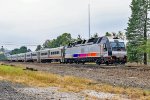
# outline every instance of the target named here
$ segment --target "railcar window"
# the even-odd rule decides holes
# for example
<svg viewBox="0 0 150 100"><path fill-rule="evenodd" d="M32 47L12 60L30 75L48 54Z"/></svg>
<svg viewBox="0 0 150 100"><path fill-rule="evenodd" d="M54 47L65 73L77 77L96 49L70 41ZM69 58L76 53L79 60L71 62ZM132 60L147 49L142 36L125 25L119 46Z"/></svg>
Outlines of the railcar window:
<svg viewBox="0 0 150 100"><path fill-rule="evenodd" d="M27 57L30 57L30 55L27 55Z"/></svg>
<svg viewBox="0 0 150 100"><path fill-rule="evenodd" d="M51 52L51 55L55 55L61 53L58 51L53 51L55 52Z"/></svg>
<svg viewBox="0 0 150 100"><path fill-rule="evenodd" d="M57 51L57 54L59 54L59 51Z"/></svg>
<svg viewBox="0 0 150 100"><path fill-rule="evenodd" d="M32 56L37 56L37 54L32 54Z"/></svg>
<svg viewBox="0 0 150 100"><path fill-rule="evenodd" d="M41 55L47 55L47 53L41 53Z"/></svg>

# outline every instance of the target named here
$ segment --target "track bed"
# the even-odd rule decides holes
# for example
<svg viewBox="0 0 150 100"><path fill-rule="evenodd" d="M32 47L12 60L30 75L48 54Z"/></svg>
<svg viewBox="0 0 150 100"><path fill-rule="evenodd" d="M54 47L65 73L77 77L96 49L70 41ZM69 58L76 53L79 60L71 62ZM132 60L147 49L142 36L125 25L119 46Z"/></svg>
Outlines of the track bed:
<svg viewBox="0 0 150 100"><path fill-rule="evenodd" d="M134 87L139 88L146 89L150 90L150 67L134 67L116 66L107 66L103 65L99 66L94 64L84 64L86 65L78 64L80 65L74 64L62 64L44 63L45 64L41 63L13 63L4 62L11 65L22 65L23 67L27 67L36 69L40 71L44 71L52 73L61 75L63 76L68 75L80 77L86 78L94 80L98 81L97 82L110 84L115 86L117 85L125 87Z"/></svg>

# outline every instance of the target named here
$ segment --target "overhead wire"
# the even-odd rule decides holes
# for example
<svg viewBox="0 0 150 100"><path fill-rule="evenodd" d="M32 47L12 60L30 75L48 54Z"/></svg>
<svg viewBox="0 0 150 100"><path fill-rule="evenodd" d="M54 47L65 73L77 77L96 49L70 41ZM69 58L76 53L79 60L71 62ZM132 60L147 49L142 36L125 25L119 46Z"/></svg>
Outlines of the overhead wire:
<svg viewBox="0 0 150 100"><path fill-rule="evenodd" d="M5 43L0 43L0 45L5 46L3 45L16 46L36 46L40 44L35 44L23 43L18 43L20 44L16 43L7 42Z"/></svg>

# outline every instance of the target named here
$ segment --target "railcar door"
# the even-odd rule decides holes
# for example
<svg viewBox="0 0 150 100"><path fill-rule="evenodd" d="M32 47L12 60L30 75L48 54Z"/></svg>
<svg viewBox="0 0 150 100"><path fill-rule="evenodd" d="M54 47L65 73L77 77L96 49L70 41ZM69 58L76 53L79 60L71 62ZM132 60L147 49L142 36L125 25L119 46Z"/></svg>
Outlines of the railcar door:
<svg viewBox="0 0 150 100"><path fill-rule="evenodd" d="M37 62L40 63L41 63L40 54L40 52L37 52Z"/></svg>
<svg viewBox="0 0 150 100"><path fill-rule="evenodd" d="M108 50L106 44L104 43L105 44L101 44L100 47L100 56L106 57L107 55L108 57Z"/></svg>

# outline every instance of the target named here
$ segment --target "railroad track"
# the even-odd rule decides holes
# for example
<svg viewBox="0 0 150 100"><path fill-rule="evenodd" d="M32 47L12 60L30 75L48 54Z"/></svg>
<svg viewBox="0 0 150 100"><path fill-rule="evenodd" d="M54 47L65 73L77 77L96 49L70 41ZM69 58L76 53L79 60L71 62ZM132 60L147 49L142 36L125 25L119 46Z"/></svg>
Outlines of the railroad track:
<svg viewBox="0 0 150 100"><path fill-rule="evenodd" d="M71 67L81 68L85 68L100 69L118 69L133 70L138 70L145 71L148 70L146 71L150 70L150 66L144 66L146 67L141 66L137 66L125 65L118 64L114 65L109 65L101 64L103 65L98 65L94 63L90 63L80 64L67 64L53 63L44 63L30 62L10 62L6 61L2 63L11 64L15 63L18 64L23 64L21 63L26 64L40 65L53 66L70 66L68 67L72 66Z"/></svg>

